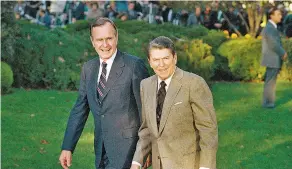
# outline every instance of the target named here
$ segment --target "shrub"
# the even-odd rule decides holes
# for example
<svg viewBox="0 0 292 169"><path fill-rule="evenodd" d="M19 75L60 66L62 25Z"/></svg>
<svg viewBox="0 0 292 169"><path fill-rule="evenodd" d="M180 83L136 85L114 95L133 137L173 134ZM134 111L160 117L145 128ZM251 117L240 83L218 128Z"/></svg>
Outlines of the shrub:
<svg viewBox="0 0 292 169"><path fill-rule="evenodd" d="M245 39L241 38L241 39L230 40L224 43L219 47L218 52L220 55L226 57L228 60L228 64L233 76L236 80L243 80L248 81L258 79L262 79L262 78L264 74L264 68L260 66L261 52L261 45L260 40L252 39Z"/></svg>
<svg viewBox="0 0 292 169"><path fill-rule="evenodd" d="M69 33L59 29L49 30L41 26L35 25L25 22L19 22L21 29L20 33L17 37L17 47L15 53L15 57L5 58L9 64L11 64L13 68L16 81L15 84L18 88L19 86L36 88L41 87L59 89L76 89L78 86L79 80L76 76L77 73L79 77L81 67L82 63L97 55L92 46L88 36L82 36L82 34L76 33Z"/></svg>
<svg viewBox="0 0 292 169"><path fill-rule="evenodd" d="M279 78L282 79L292 81L292 38L288 39L283 40L283 46L286 51L288 55L288 57L286 61L285 61L283 65L282 70L280 73Z"/></svg>
<svg viewBox="0 0 292 169"><path fill-rule="evenodd" d="M221 31L212 30L207 33L209 34L202 37L203 42L208 44L208 45L212 47L212 55L216 56L215 57L214 68L214 75L212 78L212 80L231 80L232 78L232 74L228 66L228 60L217 53L217 51L220 45L227 40L225 33Z"/></svg>
<svg viewBox="0 0 292 169"><path fill-rule="evenodd" d="M262 55L261 50L261 40L252 38L248 39L244 38L240 38L242 39L230 40L224 43L219 47L218 52L221 55L227 58L229 67L235 80L242 80L246 81L257 80L262 80L265 72L265 68L260 65ZM291 80L292 76L291 69L292 68L290 62L286 62L283 66L281 73L279 78L283 80ZM284 47L288 52L291 51L291 40L283 40ZM289 54L290 60L291 62L291 54Z"/></svg>
<svg viewBox="0 0 292 169"><path fill-rule="evenodd" d="M178 66L185 70L192 72L201 76L209 83L211 78L214 74L214 62L215 58L212 54L211 51L212 47L207 44L203 43L202 40L200 40L194 39L196 40L182 42L182 41L177 42L176 45L178 56Z"/></svg>
<svg viewBox="0 0 292 169"><path fill-rule="evenodd" d="M13 82L13 73L11 68L7 63L3 62L1 62L1 93L8 93L10 90L11 86Z"/></svg>
<svg viewBox="0 0 292 169"><path fill-rule="evenodd" d="M162 35L167 36L171 38L175 38L192 39L201 37L208 34L208 29L202 26L199 26L195 28L191 28L179 26L177 26L170 24L157 25L155 24L149 24L145 22L142 21L132 20L124 22L118 20L114 22L116 23L119 30L122 29L126 31L129 35L142 34L148 35L144 32L152 32L157 34L160 36Z"/></svg>

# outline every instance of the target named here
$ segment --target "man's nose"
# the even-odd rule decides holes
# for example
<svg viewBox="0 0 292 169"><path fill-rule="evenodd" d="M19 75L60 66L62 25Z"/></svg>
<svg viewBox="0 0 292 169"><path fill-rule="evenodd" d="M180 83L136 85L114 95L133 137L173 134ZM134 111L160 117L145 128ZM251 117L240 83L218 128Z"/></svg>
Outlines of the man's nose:
<svg viewBox="0 0 292 169"><path fill-rule="evenodd" d="M106 39L103 40L103 45L102 43L103 47L107 47L108 45L108 43Z"/></svg>
<svg viewBox="0 0 292 169"><path fill-rule="evenodd" d="M163 67L165 65L163 59L160 59L159 62L159 66Z"/></svg>

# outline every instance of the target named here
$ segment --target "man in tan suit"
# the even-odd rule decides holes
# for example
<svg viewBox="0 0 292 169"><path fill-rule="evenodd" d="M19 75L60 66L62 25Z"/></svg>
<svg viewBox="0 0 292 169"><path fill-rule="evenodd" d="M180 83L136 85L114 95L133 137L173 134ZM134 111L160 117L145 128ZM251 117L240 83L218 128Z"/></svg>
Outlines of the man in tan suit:
<svg viewBox="0 0 292 169"><path fill-rule="evenodd" d="M203 78L197 75L182 70L176 67L177 59L177 55L175 51L173 42L169 38L161 36L150 42L148 49L148 59L151 67L157 75L144 79L141 83L142 117L142 124L139 130L139 140L137 144L135 154L133 160L131 169L139 169L143 164L150 151L152 154L152 163L153 169L216 169L216 156L218 141L218 133L216 117L213 105L213 100L211 92Z"/></svg>

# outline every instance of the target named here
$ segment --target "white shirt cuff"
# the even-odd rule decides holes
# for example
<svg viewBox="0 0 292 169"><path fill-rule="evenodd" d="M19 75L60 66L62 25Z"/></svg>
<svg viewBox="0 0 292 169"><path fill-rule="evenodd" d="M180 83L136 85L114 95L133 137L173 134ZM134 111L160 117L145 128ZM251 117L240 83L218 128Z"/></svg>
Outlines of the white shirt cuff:
<svg viewBox="0 0 292 169"><path fill-rule="evenodd" d="M140 168L143 166L139 163L135 161L132 161L132 165L133 164L140 166Z"/></svg>
<svg viewBox="0 0 292 169"><path fill-rule="evenodd" d="M210 168L203 167L198 168L201 169L208 169Z"/></svg>

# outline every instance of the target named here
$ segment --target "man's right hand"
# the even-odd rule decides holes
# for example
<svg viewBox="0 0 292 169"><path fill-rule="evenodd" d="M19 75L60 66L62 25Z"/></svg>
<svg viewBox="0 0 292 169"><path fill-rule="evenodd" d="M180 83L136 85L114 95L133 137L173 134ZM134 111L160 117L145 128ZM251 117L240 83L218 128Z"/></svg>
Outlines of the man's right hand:
<svg viewBox="0 0 292 169"><path fill-rule="evenodd" d="M132 164L131 168L129 169L140 169L140 166L136 164Z"/></svg>
<svg viewBox="0 0 292 169"><path fill-rule="evenodd" d="M282 58L283 62L284 61L286 60L288 56L287 52L286 51Z"/></svg>
<svg viewBox="0 0 292 169"><path fill-rule="evenodd" d="M71 167L72 157L72 152L67 150L62 150L61 154L59 158L59 160L61 164L61 166L65 169L69 169L70 165Z"/></svg>

